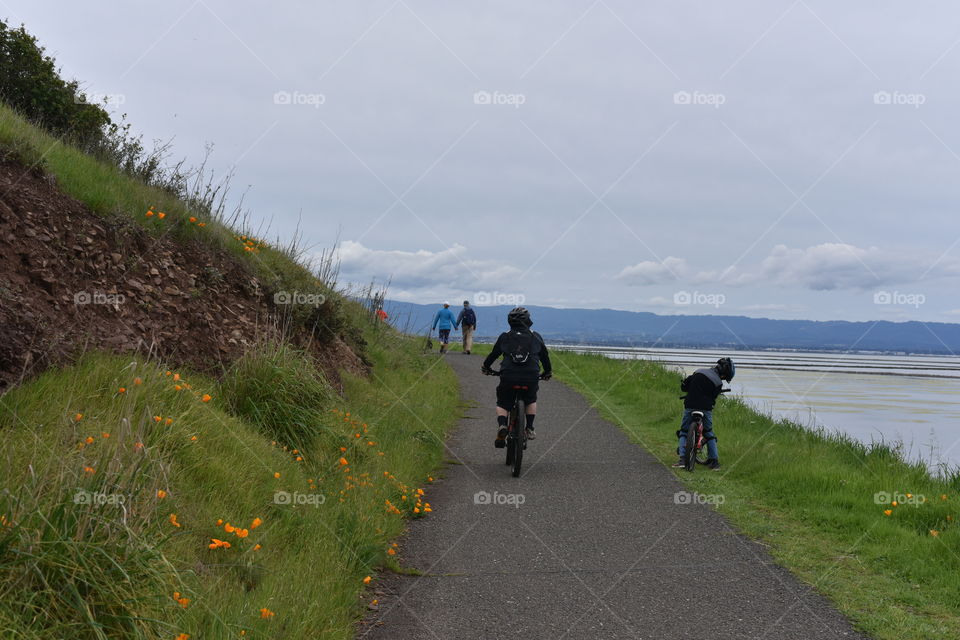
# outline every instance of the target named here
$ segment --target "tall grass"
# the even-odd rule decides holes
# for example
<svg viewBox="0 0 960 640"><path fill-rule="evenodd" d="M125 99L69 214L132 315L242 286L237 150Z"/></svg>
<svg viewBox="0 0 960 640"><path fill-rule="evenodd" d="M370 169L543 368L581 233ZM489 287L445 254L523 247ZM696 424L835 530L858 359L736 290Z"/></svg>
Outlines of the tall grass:
<svg viewBox="0 0 960 640"><path fill-rule="evenodd" d="M343 398L331 393L304 354L285 348L264 348L238 363L221 384L183 371L171 371L145 360L90 353L73 367L50 372L0 397L0 464L5 470L0 491L0 636L15 638L173 638L184 632L195 638L299 638L350 638L354 620L365 608L363 579L390 561L391 540L402 532L405 518L428 516L429 474L441 460L443 431L456 420L456 382L448 368L430 367L415 345L397 335L389 348L373 348L376 376L369 380L345 375ZM214 539L230 542L230 548L209 548ZM226 530L227 525L247 530L244 537ZM257 401L242 401L248 391Z"/></svg>
<svg viewBox="0 0 960 640"><path fill-rule="evenodd" d="M723 468L719 473L677 473L682 480L701 494L723 494L726 501L719 509L742 530L767 544L776 559L818 590L830 597L857 625L874 637L890 639L960 637L960 485L956 477L932 477L921 463L904 462L888 445L865 445L843 435L811 430L758 412L738 398L722 398L713 414ZM600 356L558 352L552 357L558 377L583 393L609 419L666 464L676 459L676 437L682 406L678 399L680 375L654 362L613 360ZM899 506L877 502L899 493Z"/></svg>

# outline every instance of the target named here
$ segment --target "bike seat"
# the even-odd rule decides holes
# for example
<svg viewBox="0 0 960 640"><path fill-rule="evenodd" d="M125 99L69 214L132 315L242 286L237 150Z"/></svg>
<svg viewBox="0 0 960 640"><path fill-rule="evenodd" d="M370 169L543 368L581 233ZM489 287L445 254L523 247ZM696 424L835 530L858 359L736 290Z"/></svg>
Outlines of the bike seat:
<svg viewBox="0 0 960 640"><path fill-rule="evenodd" d="M701 411L693 411L692 413L691 411L691 416L695 418L703 418L705 414Z"/></svg>

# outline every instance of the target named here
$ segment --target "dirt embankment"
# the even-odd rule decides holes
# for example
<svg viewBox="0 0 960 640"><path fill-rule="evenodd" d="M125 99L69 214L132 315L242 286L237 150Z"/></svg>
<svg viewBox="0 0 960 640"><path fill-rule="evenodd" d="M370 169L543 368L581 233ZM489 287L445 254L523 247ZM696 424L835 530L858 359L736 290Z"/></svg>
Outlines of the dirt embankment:
<svg viewBox="0 0 960 640"><path fill-rule="evenodd" d="M245 265L228 253L195 241L185 242L153 235L121 216L108 220L88 210L83 204L59 191L50 177L31 172L13 162L0 162L0 392L51 365L63 363L86 349L107 349L119 352L149 352L172 364L215 374L278 324L278 311L271 294ZM334 338L321 346L306 332L297 339L310 347L329 375L335 377L338 368L363 369L361 361L343 341Z"/></svg>

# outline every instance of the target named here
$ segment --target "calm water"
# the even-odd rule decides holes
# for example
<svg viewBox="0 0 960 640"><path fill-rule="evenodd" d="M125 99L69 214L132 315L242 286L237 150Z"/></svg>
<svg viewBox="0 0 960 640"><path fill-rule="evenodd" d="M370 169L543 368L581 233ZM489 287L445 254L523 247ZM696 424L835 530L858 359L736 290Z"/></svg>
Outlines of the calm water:
<svg viewBox="0 0 960 640"><path fill-rule="evenodd" d="M657 360L687 372L714 364L721 355L730 355L737 363L737 373L732 386L735 393L760 409L804 424L844 432L864 442L881 441L901 445L904 457L923 460L934 470L943 466L960 467L960 356L914 356L801 352L742 352L724 353L708 350L615 348L584 345L565 347L575 351L601 353L614 358L643 358Z"/></svg>

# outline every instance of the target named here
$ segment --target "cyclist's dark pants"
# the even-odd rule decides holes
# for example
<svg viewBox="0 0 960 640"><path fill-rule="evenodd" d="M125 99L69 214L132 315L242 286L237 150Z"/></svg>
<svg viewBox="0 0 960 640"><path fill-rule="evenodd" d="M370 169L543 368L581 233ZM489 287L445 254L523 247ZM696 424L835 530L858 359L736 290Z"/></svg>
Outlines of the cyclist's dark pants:
<svg viewBox="0 0 960 640"><path fill-rule="evenodd" d="M712 411L703 411L703 419L704 433L709 459L718 459L718 452L716 436L713 431L712 422ZM681 428L677 432L679 441L678 446L678 453L681 458L684 456L686 445L686 432L689 425L693 420L692 415L693 409L685 409L681 423Z"/></svg>
<svg viewBox="0 0 960 640"><path fill-rule="evenodd" d="M507 411L512 410L515 394L519 391L524 402L529 405L537 401L538 381L538 377L528 378L519 378L511 379L501 377L496 392L497 406ZM512 388L515 385L527 386L526 390L516 390Z"/></svg>

